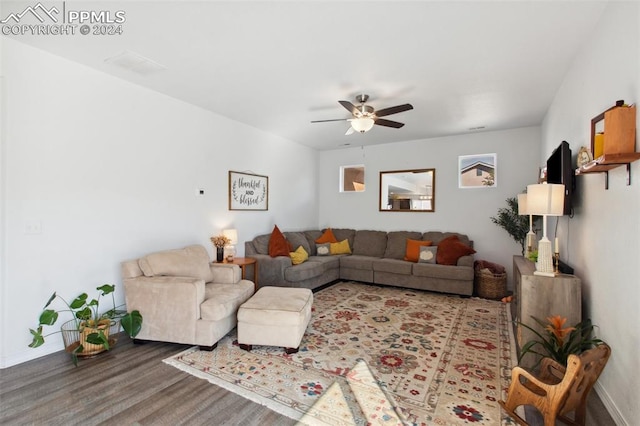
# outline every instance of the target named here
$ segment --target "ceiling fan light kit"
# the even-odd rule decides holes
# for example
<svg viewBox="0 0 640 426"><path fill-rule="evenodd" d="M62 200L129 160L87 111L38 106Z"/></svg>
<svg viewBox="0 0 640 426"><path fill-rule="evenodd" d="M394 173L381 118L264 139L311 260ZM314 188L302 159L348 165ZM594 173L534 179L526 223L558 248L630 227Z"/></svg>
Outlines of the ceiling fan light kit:
<svg viewBox="0 0 640 426"><path fill-rule="evenodd" d="M367 117L360 117L362 118L357 118L352 120L351 123L352 128L357 131L363 133L369 131L373 126L375 122L373 118Z"/></svg>
<svg viewBox="0 0 640 426"><path fill-rule="evenodd" d="M357 95L356 100L360 105L356 106L350 102L342 100L337 102L351 113L352 118L338 119L320 120L312 121L312 123L336 121L349 121L352 125L344 135L349 135L355 131L362 133L368 132L375 125L394 128L400 128L404 126L404 123L380 118L381 117L390 115L414 109L410 103L382 109L377 111L373 107L365 104L369 98L367 94Z"/></svg>

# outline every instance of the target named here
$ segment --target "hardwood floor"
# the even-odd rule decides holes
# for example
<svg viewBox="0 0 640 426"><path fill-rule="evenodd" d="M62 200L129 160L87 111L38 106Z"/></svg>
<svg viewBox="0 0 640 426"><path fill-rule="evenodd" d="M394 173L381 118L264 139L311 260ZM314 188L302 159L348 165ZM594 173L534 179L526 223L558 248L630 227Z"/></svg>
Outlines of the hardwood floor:
<svg viewBox="0 0 640 426"><path fill-rule="evenodd" d="M184 350L190 346L156 342L134 345L128 337L121 334L118 342L112 350L90 359L80 360L79 367L74 367L68 354L60 352L12 367L0 370L0 425L75 425L119 424L128 425L201 425L295 425L295 421L166 364L162 360ZM615 424L596 394L592 392L589 397L587 425L602 426ZM527 414L531 425L543 425L542 420L529 410Z"/></svg>
<svg viewBox="0 0 640 426"><path fill-rule="evenodd" d="M40 425L96 425L101 423L151 425L211 424L222 425L295 425L295 421L280 415L262 406L163 363L163 359L187 349L189 346L166 343L150 342L135 346L127 336L121 335L118 342L112 350L90 359L81 359L76 369L67 353L61 352L12 367L0 370L0 424L5 425L35 424Z"/></svg>

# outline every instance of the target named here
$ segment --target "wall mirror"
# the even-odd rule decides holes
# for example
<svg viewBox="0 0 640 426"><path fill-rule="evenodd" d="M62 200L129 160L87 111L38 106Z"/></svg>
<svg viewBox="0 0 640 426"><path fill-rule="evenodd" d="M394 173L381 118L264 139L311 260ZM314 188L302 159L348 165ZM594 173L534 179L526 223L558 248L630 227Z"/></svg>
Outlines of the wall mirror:
<svg viewBox="0 0 640 426"><path fill-rule="evenodd" d="M416 170L380 171L380 186L379 211L427 212L435 212L435 169L414 169Z"/></svg>

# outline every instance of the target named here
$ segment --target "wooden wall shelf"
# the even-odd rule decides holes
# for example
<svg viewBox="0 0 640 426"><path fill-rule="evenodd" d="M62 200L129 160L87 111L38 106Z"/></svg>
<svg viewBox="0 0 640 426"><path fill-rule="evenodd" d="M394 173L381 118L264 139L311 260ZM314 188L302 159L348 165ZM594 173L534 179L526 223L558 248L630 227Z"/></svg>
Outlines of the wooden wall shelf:
<svg viewBox="0 0 640 426"><path fill-rule="evenodd" d="M625 165L627 170L627 185L631 184L630 163L640 159L640 152L635 152L635 133L636 109L635 105L627 106L623 100L618 100L615 105L591 120L591 152L599 157L575 170L575 175L580 175L594 173L605 173L605 189L608 189L608 171L615 168ZM597 148L595 140L597 124L604 121L604 131L599 133L602 138L602 145Z"/></svg>
<svg viewBox="0 0 640 426"><path fill-rule="evenodd" d="M625 165L627 170L627 177L626 184L630 185L631 181L630 170L630 163L631 163L640 159L640 152L632 152L634 153L612 154L606 154L576 169L575 173L577 176L586 174L597 173L605 173L605 189L608 189L608 171L615 168Z"/></svg>

